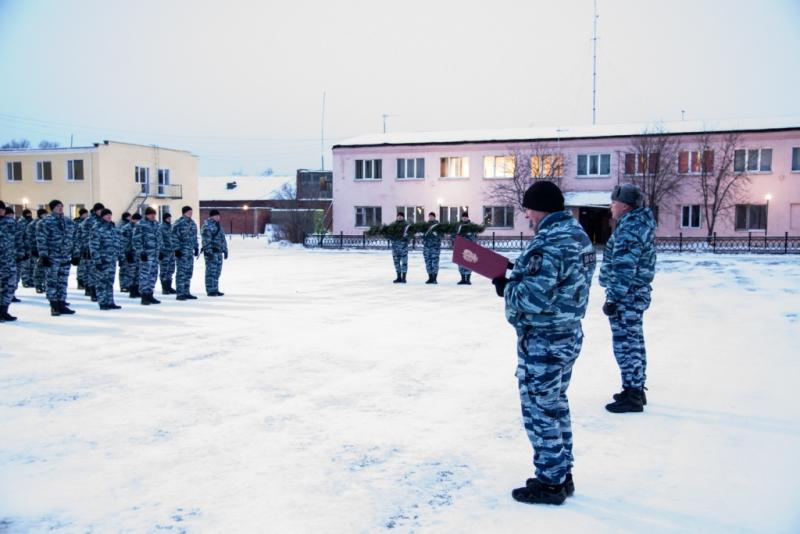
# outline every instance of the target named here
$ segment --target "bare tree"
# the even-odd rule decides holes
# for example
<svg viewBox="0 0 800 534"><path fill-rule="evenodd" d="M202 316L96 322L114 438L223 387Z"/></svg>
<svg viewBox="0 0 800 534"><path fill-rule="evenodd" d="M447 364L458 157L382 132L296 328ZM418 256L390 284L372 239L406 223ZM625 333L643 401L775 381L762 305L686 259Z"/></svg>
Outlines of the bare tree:
<svg viewBox="0 0 800 534"><path fill-rule="evenodd" d="M302 243L305 233L313 231L315 220L315 210L301 207L301 203L298 199L296 189L294 185L290 183L285 183L281 187L272 197L276 200L280 200L283 209L278 208L280 211L273 210L273 217L280 228L284 238L294 243Z"/></svg>
<svg viewBox="0 0 800 534"><path fill-rule="evenodd" d="M641 134L631 138L628 150L618 158L624 163L618 167L619 181L633 183L640 188L644 196L644 205L652 209L656 220L658 220L660 208L680 193L682 187L681 178L677 168L677 161L680 144L676 136L667 135L660 126L644 130Z"/></svg>
<svg viewBox="0 0 800 534"><path fill-rule="evenodd" d="M12 139L12 140L4 144L0 148L5 149L27 149L31 146L30 142L26 139Z"/></svg>
<svg viewBox="0 0 800 534"><path fill-rule="evenodd" d="M41 140L38 146L39 149L50 149L57 148L61 145L58 142L46 140Z"/></svg>
<svg viewBox="0 0 800 534"><path fill-rule="evenodd" d="M716 137L706 131L697 136L695 141L696 149L689 156L691 166L696 160L700 160L699 173L694 185L696 190L701 195L708 237L712 236L719 221L733 215L735 205L741 200L748 189L751 180L743 165L737 172L735 163L736 151L741 141L740 133L732 132Z"/></svg>
<svg viewBox="0 0 800 534"><path fill-rule="evenodd" d="M551 181L560 187L568 166L559 146L544 142L534 142L526 145L510 147L506 156L497 156L490 164L496 172L485 192L485 196L494 204L505 206L513 206L521 212L525 212L522 206L525 191L537 181Z"/></svg>

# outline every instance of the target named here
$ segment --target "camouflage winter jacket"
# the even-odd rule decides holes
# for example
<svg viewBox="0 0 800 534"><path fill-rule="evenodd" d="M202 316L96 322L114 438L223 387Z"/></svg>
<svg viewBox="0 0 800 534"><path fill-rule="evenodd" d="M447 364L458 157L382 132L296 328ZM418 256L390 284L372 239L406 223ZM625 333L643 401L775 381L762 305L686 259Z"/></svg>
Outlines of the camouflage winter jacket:
<svg viewBox="0 0 800 534"><path fill-rule="evenodd" d="M55 261L68 262L72 257L75 225L71 219L66 217L62 214L51 213L43 219L36 227L36 240L39 256L45 256Z"/></svg>
<svg viewBox="0 0 800 534"><path fill-rule="evenodd" d="M175 237L172 232L172 223L161 222L159 228L161 234L162 242L162 250L167 255L173 256L176 249L176 242Z"/></svg>
<svg viewBox="0 0 800 534"><path fill-rule="evenodd" d="M185 257L193 254L195 250L198 250L197 226L191 218L184 215L179 218L172 226L172 230L174 238L174 243L175 251L180 251Z"/></svg>
<svg viewBox="0 0 800 534"><path fill-rule="evenodd" d="M162 239L158 221L143 219L134 227L132 234L132 245L137 259L141 259L141 254L147 254L147 260L158 260L158 255L162 248Z"/></svg>
<svg viewBox="0 0 800 534"><path fill-rule="evenodd" d="M38 256L37 235L37 229L43 220L43 217L31 221L27 226L25 232L24 241L27 249L32 257Z"/></svg>
<svg viewBox="0 0 800 534"><path fill-rule="evenodd" d="M605 247L599 278L600 285L606 289L606 300L620 304L627 304L646 309L650 304L651 283L655 275L656 253L654 239L656 223L650 208L637 208L623 215L619 220L613 233Z"/></svg>
<svg viewBox="0 0 800 534"><path fill-rule="evenodd" d="M27 229L34 222L32 218L23 217L17 221L17 229L21 236L21 240L22 248L21 253L24 258L30 257L31 252ZM18 251L19 256L20 251Z"/></svg>
<svg viewBox="0 0 800 534"><path fill-rule="evenodd" d="M531 326L535 328L562 329L573 329L578 326L586 311L591 283L596 264L594 249L591 241L579 223L565 210L548 215L540 221L537 231L525 250L516 261L505 289L506 318L515 327Z"/></svg>
<svg viewBox="0 0 800 534"><path fill-rule="evenodd" d="M435 231L436 227L439 223L439 222L435 220L428 223L427 229L423 235L422 239L424 248L433 249L440 248L442 239L440 234Z"/></svg>
<svg viewBox="0 0 800 534"><path fill-rule="evenodd" d="M12 217L8 217L0 216L0 272L16 264L17 250L17 225Z"/></svg>
<svg viewBox="0 0 800 534"><path fill-rule="evenodd" d="M122 254L122 242L120 230L111 222L101 221L94 225L88 245L93 263L100 269L107 267L115 263Z"/></svg>
<svg viewBox="0 0 800 534"><path fill-rule="evenodd" d="M225 253L228 251L224 232L220 224L213 219L208 218L204 223L201 231L202 239L202 248L205 253Z"/></svg>

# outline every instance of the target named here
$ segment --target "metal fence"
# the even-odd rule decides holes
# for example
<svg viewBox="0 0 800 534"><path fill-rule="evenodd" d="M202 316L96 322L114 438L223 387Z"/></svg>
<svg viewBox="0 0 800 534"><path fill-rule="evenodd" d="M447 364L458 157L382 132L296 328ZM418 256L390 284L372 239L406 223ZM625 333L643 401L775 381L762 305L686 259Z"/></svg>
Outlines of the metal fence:
<svg viewBox="0 0 800 534"><path fill-rule="evenodd" d="M656 249L661 252L691 252L724 253L800 254L800 236L789 236L787 231L783 236L753 236L750 232L747 236L735 237L717 237L715 233L710 237L685 237L681 234L676 237L656 237ZM381 236L351 235L341 234L305 234L303 244L306 248L340 249L359 249L368 250L391 249L390 239ZM517 236L497 236L493 233L489 235L482 235L477 238L477 243L493 250L504 251L523 250L532 236L521 234ZM408 245L411 250L422 249L422 237L414 236ZM445 235L442 239L442 249L452 249L453 240Z"/></svg>

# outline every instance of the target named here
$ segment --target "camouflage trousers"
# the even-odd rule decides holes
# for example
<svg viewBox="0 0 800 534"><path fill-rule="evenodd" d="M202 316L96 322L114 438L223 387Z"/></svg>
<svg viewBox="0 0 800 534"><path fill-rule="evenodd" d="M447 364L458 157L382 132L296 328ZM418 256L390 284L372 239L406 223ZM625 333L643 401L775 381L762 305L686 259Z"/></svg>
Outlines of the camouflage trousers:
<svg viewBox="0 0 800 534"><path fill-rule="evenodd" d="M178 295L186 295L190 294L191 279L193 274L194 258L191 252L187 253L184 253L182 257L176 259L176 291Z"/></svg>
<svg viewBox="0 0 800 534"><path fill-rule="evenodd" d="M69 259L65 258L61 259L51 258L52 265L45 268L45 279L47 299L51 301L65 301L67 296L67 286L71 265Z"/></svg>
<svg viewBox="0 0 800 534"><path fill-rule="evenodd" d="M213 253L208 252L204 253L205 261L205 282L206 292L209 293L217 292L219 279L221 275L222 265L223 262L221 253Z"/></svg>
<svg viewBox="0 0 800 534"><path fill-rule="evenodd" d="M426 271L428 275L433 275L438 274L439 267L440 251L440 247L427 247L427 246L423 248L423 255L425 263Z"/></svg>
<svg viewBox="0 0 800 534"><path fill-rule="evenodd" d="M27 260L23 260L21 270L19 274L22 280L23 286L29 287L34 285L34 268L35 258L28 258Z"/></svg>
<svg viewBox="0 0 800 534"><path fill-rule="evenodd" d="M158 277L158 260L155 258L149 258L147 261L138 261L138 281L140 293L145 294L153 293L156 281Z"/></svg>
<svg viewBox="0 0 800 534"><path fill-rule="evenodd" d="M6 266L0 266L0 306L7 306L11 304L16 287L17 277L17 269L14 263Z"/></svg>
<svg viewBox="0 0 800 534"><path fill-rule="evenodd" d="M458 270L461 275L469 275L473 272L472 271L459 265Z"/></svg>
<svg viewBox="0 0 800 534"><path fill-rule="evenodd" d="M564 482L566 474L571 471L573 464L573 441L569 405L566 393L570 383L573 365L581 350L583 333L579 326L571 330L542 331L529 327L518 328L518 365L516 373L518 380L521 403L523 424L534 451L533 460L536 477L546 483L559 484Z"/></svg>
<svg viewBox="0 0 800 534"><path fill-rule="evenodd" d="M392 246L392 254L396 273L397 272L403 274L407 273L408 267L408 242L404 240L392 241L391 248Z"/></svg>
<svg viewBox="0 0 800 534"><path fill-rule="evenodd" d="M130 289L133 285L133 275L134 267L137 263L129 263L124 257L120 260L119 269L119 281L121 289Z"/></svg>
<svg viewBox="0 0 800 534"><path fill-rule="evenodd" d="M35 288L43 290L45 289L45 284L46 268L41 265L38 261L38 257L32 259L33 264L33 280Z"/></svg>
<svg viewBox="0 0 800 534"><path fill-rule="evenodd" d="M77 281L87 287L91 287L94 285L90 282L93 270L91 264L91 260L83 257L81 257L79 264L77 268Z"/></svg>
<svg viewBox="0 0 800 534"><path fill-rule="evenodd" d="M612 334L612 343L614 355L620 369L623 388L640 389L644 387L646 379L646 353L643 332L643 311L634 307L617 304L617 315L609 318Z"/></svg>
<svg viewBox="0 0 800 534"><path fill-rule="evenodd" d="M159 261L159 267L160 279L163 284L171 286L173 276L176 266L176 259L173 253L170 251L165 253L166 255L165 259Z"/></svg>
<svg viewBox="0 0 800 534"><path fill-rule="evenodd" d="M116 266L116 262L111 261L100 263L95 263L93 276L98 303L100 305L114 304L114 285Z"/></svg>

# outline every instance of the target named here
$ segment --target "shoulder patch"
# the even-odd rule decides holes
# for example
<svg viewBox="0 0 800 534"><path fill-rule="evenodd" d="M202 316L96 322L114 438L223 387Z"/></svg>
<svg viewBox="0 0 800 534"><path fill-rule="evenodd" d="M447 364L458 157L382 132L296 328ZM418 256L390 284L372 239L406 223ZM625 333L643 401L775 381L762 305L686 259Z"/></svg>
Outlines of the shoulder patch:
<svg viewBox="0 0 800 534"><path fill-rule="evenodd" d="M529 259L528 268L529 274L536 275L541 269L543 262L543 257L541 253L533 253Z"/></svg>
<svg viewBox="0 0 800 534"><path fill-rule="evenodd" d="M581 254L581 260L584 267L588 267L596 263L596 256L595 252L588 252Z"/></svg>

